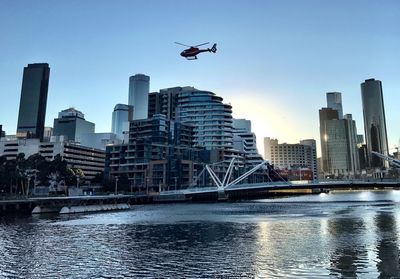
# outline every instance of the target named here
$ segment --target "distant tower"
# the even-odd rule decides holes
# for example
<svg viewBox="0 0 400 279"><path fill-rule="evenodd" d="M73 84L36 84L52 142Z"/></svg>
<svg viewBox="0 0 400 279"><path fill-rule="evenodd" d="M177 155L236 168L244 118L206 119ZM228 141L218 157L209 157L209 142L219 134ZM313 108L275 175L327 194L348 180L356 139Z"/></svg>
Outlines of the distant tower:
<svg viewBox="0 0 400 279"><path fill-rule="evenodd" d="M54 123L53 136L64 136L65 140L75 142L80 142L82 134L95 133L95 124L91 122L85 120L83 113L73 108L70 108L59 112L58 118L54 119Z"/></svg>
<svg viewBox="0 0 400 279"><path fill-rule="evenodd" d="M129 82L129 95L128 104L133 107L133 120L144 119L148 119L148 109L149 89L149 85L150 77L142 74L137 74L130 77Z"/></svg>
<svg viewBox="0 0 400 279"><path fill-rule="evenodd" d="M17 138L38 138L43 141L43 139L47 100L50 69L48 63L37 63L33 64L29 64L24 69L19 110L17 129Z"/></svg>
<svg viewBox="0 0 400 279"><path fill-rule="evenodd" d="M327 95L327 107L338 111L338 115L339 119L343 119L342 96L341 98L341 92L328 92Z"/></svg>
<svg viewBox="0 0 400 279"><path fill-rule="evenodd" d="M387 162L371 154L371 150L385 155L389 155L386 125L384 107L382 84L381 81L373 79L368 79L361 83L361 90L364 122L365 136L368 153L370 167L388 167Z"/></svg>
<svg viewBox="0 0 400 279"><path fill-rule="evenodd" d="M128 132L129 130L129 119L132 119L132 107L128 105L122 104L117 104L114 108L114 110L112 114L112 125L111 132L115 134L116 134L119 139L123 139L124 137L124 132Z"/></svg>

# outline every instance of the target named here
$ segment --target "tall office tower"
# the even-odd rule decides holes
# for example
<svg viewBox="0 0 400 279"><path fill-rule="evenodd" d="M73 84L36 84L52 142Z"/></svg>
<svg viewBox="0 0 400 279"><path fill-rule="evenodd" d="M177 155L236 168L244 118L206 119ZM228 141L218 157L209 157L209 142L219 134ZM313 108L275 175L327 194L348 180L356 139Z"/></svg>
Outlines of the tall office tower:
<svg viewBox="0 0 400 279"><path fill-rule="evenodd" d="M246 162L250 165L254 166L260 164L263 160L262 156L258 152L256 144L256 136L251 130L251 121L244 119L233 119L233 148L237 149L245 154Z"/></svg>
<svg viewBox="0 0 400 279"><path fill-rule="evenodd" d="M387 156L389 154L388 145L385 117L383 96L382 85L381 81L373 79L368 79L361 83L361 90L363 110L366 145L367 145L369 166L373 168L382 167L388 167L388 163L378 157L371 154L371 150L383 154Z"/></svg>
<svg viewBox="0 0 400 279"><path fill-rule="evenodd" d="M327 96L327 107L338 111L338 115L339 119L343 119L342 96L341 98L341 92L328 92L326 96Z"/></svg>
<svg viewBox="0 0 400 279"><path fill-rule="evenodd" d="M279 169L297 169L306 168L312 171L312 179L317 179L317 165L316 148L316 144L315 140L311 139L302 140L299 144L286 144L288 143L279 144L278 140L265 137L264 140L264 154L265 160L267 160L272 164Z"/></svg>
<svg viewBox="0 0 400 279"><path fill-rule="evenodd" d="M4 136L3 135L2 125L0 125L0 138Z"/></svg>
<svg viewBox="0 0 400 279"><path fill-rule="evenodd" d="M218 96L214 93L195 89L188 89L179 93L178 100L177 115L176 119L181 122L195 126L195 138L194 145L197 147L203 147L207 150L220 149L232 149L233 144L232 107L231 105L222 103L223 98Z"/></svg>
<svg viewBox="0 0 400 279"><path fill-rule="evenodd" d="M129 131L129 119L132 119L132 106L127 105L123 104L117 104L114 108L114 110L112 114L112 125L111 132L115 134L119 139L124 139L124 134L127 134Z"/></svg>
<svg viewBox="0 0 400 279"><path fill-rule="evenodd" d="M85 120L83 113L73 108L68 109L64 110L59 113L58 118L54 119L53 136L64 136L65 141L80 142L80 138L83 134L94 133L95 131L95 124L91 122Z"/></svg>
<svg viewBox="0 0 400 279"><path fill-rule="evenodd" d="M148 119L148 107L149 91L149 87L150 77L142 74L137 74L130 77L129 82L129 94L128 105L133 106L133 120L144 119Z"/></svg>
<svg viewBox="0 0 400 279"><path fill-rule="evenodd" d="M357 155L357 135L355 122L352 118L350 114L346 115L344 119L338 119L338 111L331 108L322 108L319 112L321 149L322 157L322 169L326 177L327 176L343 177L352 176L359 172L359 158Z"/></svg>
<svg viewBox="0 0 400 279"><path fill-rule="evenodd" d="M43 139L45 120L48 89L50 70L48 63L36 63L34 64L29 64L24 69L21 93L19 112L17 128L17 138L36 138Z"/></svg>

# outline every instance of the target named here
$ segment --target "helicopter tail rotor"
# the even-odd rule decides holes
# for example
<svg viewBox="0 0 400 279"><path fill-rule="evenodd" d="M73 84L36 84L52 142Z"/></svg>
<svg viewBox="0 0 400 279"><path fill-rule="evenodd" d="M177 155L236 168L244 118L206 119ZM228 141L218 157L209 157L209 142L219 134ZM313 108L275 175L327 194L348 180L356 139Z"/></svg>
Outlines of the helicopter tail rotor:
<svg viewBox="0 0 400 279"><path fill-rule="evenodd" d="M215 53L217 50L216 45L217 45L215 42L210 50L211 52Z"/></svg>

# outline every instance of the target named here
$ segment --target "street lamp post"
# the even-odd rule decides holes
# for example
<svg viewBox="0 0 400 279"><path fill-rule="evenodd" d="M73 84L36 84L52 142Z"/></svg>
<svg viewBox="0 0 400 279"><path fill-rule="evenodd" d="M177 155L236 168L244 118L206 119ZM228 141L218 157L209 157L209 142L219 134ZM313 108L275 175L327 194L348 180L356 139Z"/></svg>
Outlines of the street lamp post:
<svg viewBox="0 0 400 279"><path fill-rule="evenodd" d="M79 175L76 176L77 180L77 188L79 188L79 182L80 180Z"/></svg>
<svg viewBox="0 0 400 279"><path fill-rule="evenodd" d="M117 176L115 176L115 195L117 195L118 190L117 186L118 188L118 181L119 177Z"/></svg>

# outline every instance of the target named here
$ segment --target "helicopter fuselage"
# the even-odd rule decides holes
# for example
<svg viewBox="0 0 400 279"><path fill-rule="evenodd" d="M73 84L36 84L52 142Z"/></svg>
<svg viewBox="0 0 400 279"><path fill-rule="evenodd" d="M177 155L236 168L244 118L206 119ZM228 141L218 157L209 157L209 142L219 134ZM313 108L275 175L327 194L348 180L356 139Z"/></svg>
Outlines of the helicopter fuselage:
<svg viewBox="0 0 400 279"><path fill-rule="evenodd" d="M203 52L208 52L212 50L208 49L200 49L195 47L191 47L191 48L185 50L181 52L180 56L187 58L194 57L200 53Z"/></svg>
<svg viewBox="0 0 400 279"><path fill-rule="evenodd" d="M211 47L213 48L201 49L197 48L199 47L191 47L187 49L186 49L180 53L181 56L186 58L190 60L195 59L197 59L197 55L200 53L205 52L211 52L215 53L217 49L216 48L216 44L215 44Z"/></svg>

